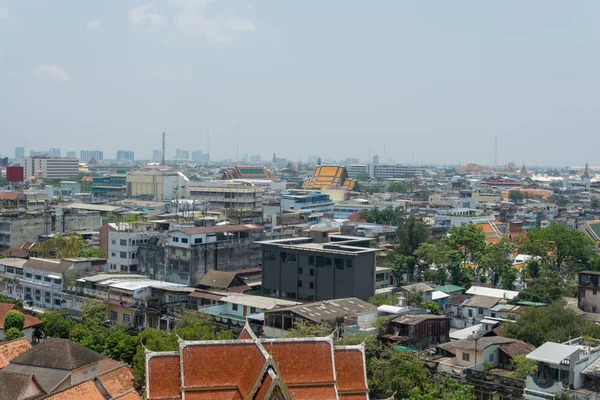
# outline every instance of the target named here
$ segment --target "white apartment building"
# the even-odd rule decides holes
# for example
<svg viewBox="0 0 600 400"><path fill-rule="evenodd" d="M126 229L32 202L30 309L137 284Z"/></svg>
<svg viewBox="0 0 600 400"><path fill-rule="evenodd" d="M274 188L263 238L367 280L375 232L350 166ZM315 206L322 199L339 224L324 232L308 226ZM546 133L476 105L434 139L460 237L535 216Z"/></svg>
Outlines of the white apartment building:
<svg viewBox="0 0 600 400"><path fill-rule="evenodd" d="M20 160L20 164L24 169L24 174L26 177L30 176L34 176L37 178L60 179L66 179L76 176L79 172L79 160L72 158L53 158L49 156L32 156L28 157L22 157Z"/></svg>
<svg viewBox="0 0 600 400"><path fill-rule="evenodd" d="M161 236L162 232L152 231L108 231L108 248L107 261L108 271L112 273L134 273L138 272L138 265L137 252L140 244L147 244L150 238Z"/></svg>

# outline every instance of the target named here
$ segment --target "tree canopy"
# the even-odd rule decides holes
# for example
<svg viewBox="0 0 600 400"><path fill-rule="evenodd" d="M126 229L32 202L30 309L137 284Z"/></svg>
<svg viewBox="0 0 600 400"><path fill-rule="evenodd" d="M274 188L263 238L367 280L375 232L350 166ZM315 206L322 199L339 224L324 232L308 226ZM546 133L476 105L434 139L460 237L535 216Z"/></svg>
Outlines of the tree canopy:
<svg viewBox="0 0 600 400"><path fill-rule="evenodd" d="M10 341L15 340L24 336L21 330L17 328L13 327L6 330L5 331L3 342L7 342Z"/></svg>
<svg viewBox="0 0 600 400"><path fill-rule="evenodd" d="M366 210L362 211L361 216L366 219L367 222L372 223L388 225L398 225L403 218L404 212L403 208L399 207L394 207L390 205L382 209L376 207L370 210Z"/></svg>
<svg viewBox="0 0 600 400"><path fill-rule="evenodd" d="M57 234L50 239L42 243L34 249L36 254L43 258L53 258L57 259L79 257L87 257L89 256L103 258L106 256L101 249L93 249L87 247L87 243L80 234L72 233L67 236L59 235Z"/></svg>
<svg viewBox="0 0 600 400"><path fill-rule="evenodd" d="M25 321L25 315L21 312L12 310L8 312L5 316L4 321L4 330L8 330L12 328L16 329L20 332L23 330Z"/></svg>

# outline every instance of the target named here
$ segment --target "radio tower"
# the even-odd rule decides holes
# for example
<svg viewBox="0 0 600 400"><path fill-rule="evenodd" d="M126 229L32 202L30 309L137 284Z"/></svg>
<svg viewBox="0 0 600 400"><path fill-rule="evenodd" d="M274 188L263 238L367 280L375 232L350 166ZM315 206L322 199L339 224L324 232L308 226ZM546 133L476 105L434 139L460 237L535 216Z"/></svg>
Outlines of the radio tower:
<svg viewBox="0 0 600 400"><path fill-rule="evenodd" d="M165 166L165 158L166 140L166 128L165 126L165 131L163 131L162 136L162 163L161 165Z"/></svg>

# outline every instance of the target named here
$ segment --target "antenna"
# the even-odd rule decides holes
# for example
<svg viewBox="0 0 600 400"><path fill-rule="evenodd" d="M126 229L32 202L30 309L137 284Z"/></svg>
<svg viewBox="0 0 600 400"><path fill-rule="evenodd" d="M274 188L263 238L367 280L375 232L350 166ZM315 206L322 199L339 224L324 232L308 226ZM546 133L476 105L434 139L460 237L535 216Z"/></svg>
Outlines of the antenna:
<svg viewBox="0 0 600 400"><path fill-rule="evenodd" d="M165 124L165 129L162 134L162 163L161 165L165 166L165 159L166 141L166 126Z"/></svg>
<svg viewBox="0 0 600 400"><path fill-rule="evenodd" d="M497 146L497 137L495 137L495 142L494 159L494 165L492 166L496 167L497 165L497 154L498 156L497 149L498 151Z"/></svg>

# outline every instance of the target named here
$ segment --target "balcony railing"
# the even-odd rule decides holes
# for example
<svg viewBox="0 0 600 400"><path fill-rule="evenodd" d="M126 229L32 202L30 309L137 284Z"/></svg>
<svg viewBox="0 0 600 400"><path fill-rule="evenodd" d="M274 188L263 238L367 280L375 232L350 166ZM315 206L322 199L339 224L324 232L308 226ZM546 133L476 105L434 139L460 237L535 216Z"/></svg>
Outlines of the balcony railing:
<svg viewBox="0 0 600 400"><path fill-rule="evenodd" d="M565 390L568 386L568 380L556 381L558 380L551 379L544 381L529 375L526 380L526 388L534 391L539 392L550 394L555 394L560 393Z"/></svg>

